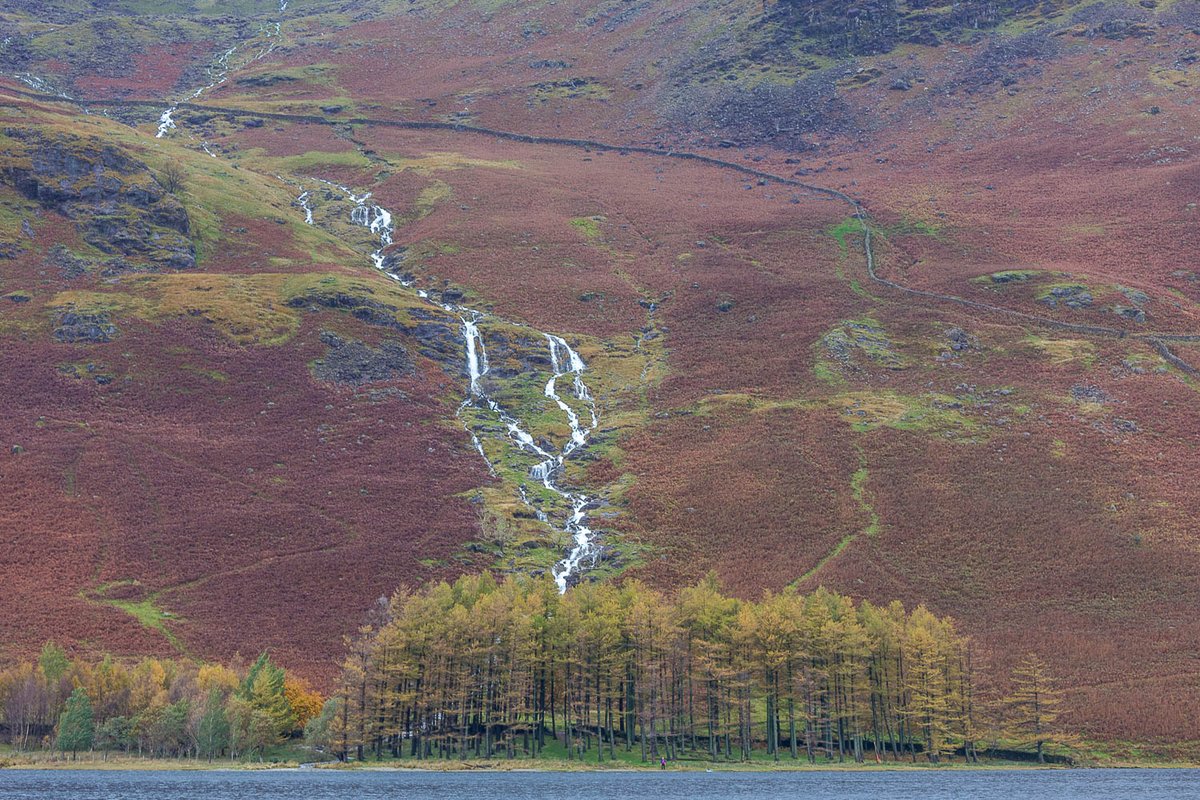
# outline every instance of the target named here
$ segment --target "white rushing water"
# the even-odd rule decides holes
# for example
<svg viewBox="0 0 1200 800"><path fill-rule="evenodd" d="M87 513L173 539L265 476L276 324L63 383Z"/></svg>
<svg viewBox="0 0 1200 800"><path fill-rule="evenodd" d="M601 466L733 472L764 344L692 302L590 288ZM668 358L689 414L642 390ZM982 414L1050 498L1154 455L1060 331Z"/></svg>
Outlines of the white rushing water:
<svg viewBox="0 0 1200 800"><path fill-rule="evenodd" d="M304 211L306 224L310 225L314 225L313 209L311 205L311 195L309 191L303 191L293 203Z"/></svg>
<svg viewBox="0 0 1200 800"><path fill-rule="evenodd" d="M481 311L462 305L434 300L427 291L418 289L417 297L459 318L464 352L464 366L468 378L467 397L458 410L477 409L495 416L502 426L505 443L539 459L530 471L530 477L566 501L572 510L560 528L572 538L569 552L551 571L561 592L587 565L593 565L600 554L595 533L587 524L587 511L592 500L585 494L568 489L560 483L565 459L585 446L599 422L594 399L584 379L587 364L561 336L537 331L546 340L552 373L544 388L544 396L553 401L566 417L571 436L558 448L534 439L523 420L506 410L488 391L484 379L490 370L486 346L480 324L488 316ZM386 268L385 249L394 242L394 218L388 210L371 201L371 193L357 194L347 187L322 180L327 187L340 193L353 204L349 220L376 235L379 246L369 255L373 265L385 275L406 287L412 284ZM313 225L312 194L304 190L293 203L304 211L306 223ZM569 377L569 391L586 410L584 419L566 400L558 383ZM474 445L494 475L494 468L477 433L467 422L466 426ZM538 519L551 525L549 517L532 503L524 486L518 488L522 501L533 509Z"/></svg>

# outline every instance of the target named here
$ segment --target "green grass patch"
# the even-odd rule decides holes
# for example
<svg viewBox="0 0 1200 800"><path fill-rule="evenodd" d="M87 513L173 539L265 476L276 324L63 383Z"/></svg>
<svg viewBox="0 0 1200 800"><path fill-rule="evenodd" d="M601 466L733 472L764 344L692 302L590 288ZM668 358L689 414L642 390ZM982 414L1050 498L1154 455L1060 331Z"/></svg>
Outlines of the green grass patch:
<svg viewBox="0 0 1200 800"><path fill-rule="evenodd" d="M543 103L556 100L575 100L579 99L596 101L607 100L612 94L611 89L592 78L572 78L559 81L543 82L534 85L533 97L535 101Z"/></svg>
<svg viewBox="0 0 1200 800"><path fill-rule="evenodd" d="M215 382L223 383L228 380L228 375L218 370L206 368L191 364L180 364L181 370L207 378Z"/></svg>
<svg viewBox="0 0 1200 800"><path fill-rule="evenodd" d="M828 399L829 404L840 411L843 418L858 432L867 432L882 427L949 438L972 437L980 431L980 425L955 406L960 404L955 398L935 393L914 396L887 390L847 392Z"/></svg>
<svg viewBox="0 0 1200 800"><path fill-rule="evenodd" d="M1021 341L1051 360L1052 365L1063 366L1070 364L1079 364L1086 368L1094 366L1096 359L1096 349L1094 344L1088 340L1052 338L1035 334L1029 334Z"/></svg>
<svg viewBox="0 0 1200 800"><path fill-rule="evenodd" d="M831 386L840 386L845 384L846 380L844 376L834 368L826 361L817 361L813 367L813 375L821 382Z"/></svg>
<svg viewBox="0 0 1200 800"><path fill-rule="evenodd" d="M106 583L91 590L84 590L80 595L87 601L117 609L133 617L144 627L161 634L180 655L188 656L186 649L176 634L168 628L168 623L180 619L173 614L161 608L157 603L162 592L154 592L140 599L112 597L112 593L133 590L135 594L140 588L140 582L136 580L122 580Z"/></svg>
<svg viewBox="0 0 1200 800"><path fill-rule="evenodd" d="M880 531L881 527L879 515L875 510L866 489L866 485L869 479L869 471L863 451L858 447L860 466L852 475L850 484L852 495L863 512L868 515L868 522L862 531L870 537L876 537Z"/></svg>
<svg viewBox="0 0 1200 800"><path fill-rule="evenodd" d="M859 219L855 217L847 217L836 225L827 230L827 234L834 238L837 242L840 249L844 255L848 254L848 238L852 236L862 237L864 229L864 223Z"/></svg>
<svg viewBox="0 0 1200 800"><path fill-rule="evenodd" d="M797 586L810 579L841 554L860 535L864 534L871 539L877 537L881 530L881 521L873 506L866 486L870 477L866 456L861 446L855 445L859 466L851 476L849 484L852 496L868 520L861 530L844 535L824 557L815 565L794 582L792 586Z"/></svg>

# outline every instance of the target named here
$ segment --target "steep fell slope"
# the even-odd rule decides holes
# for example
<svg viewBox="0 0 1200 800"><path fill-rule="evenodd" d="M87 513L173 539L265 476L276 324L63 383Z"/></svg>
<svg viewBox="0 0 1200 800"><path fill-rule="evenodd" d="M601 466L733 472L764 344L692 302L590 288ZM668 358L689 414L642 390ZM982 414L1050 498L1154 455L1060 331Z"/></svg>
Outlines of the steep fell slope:
<svg viewBox="0 0 1200 800"><path fill-rule="evenodd" d="M967 623L992 674L1033 647L1070 681L1070 723L1098 739L1196 742L1200 550L1194 518L1200 345L1195 84L1200 78L1200 6L1179 3L857 3L839 17L828 3L433 3L248 5L165 62L130 38L155 80L28 48L3 103L3 233L4 441L5 578L20 586L4 640L23 653L55 629L90 648L180 648L208 656L269 645L319 675L375 598L397 584L476 567L545 571L567 552L567 503L545 485L503 421L474 405L462 320L447 305L478 311L490 368L479 386L520 421L538 448L556 452L575 430L545 388L556 367L546 331L580 355L600 423L558 471L559 485L588 496L587 518L605 548L591 575L631 574L666 585L715 571L738 593L823 584L858 596L926 603ZM453 125L698 152L739 167L562 141L506 139ZM197 9L167 3L116 17L140 30L189 29ZM874 264L865 263L862 225L847 200L766 178L766 173L846 192L869 212ZM350 192L392 215L391 243L353 222ZM99 105L30 99L31 82ZM16 11L4 23L33 44L33 21ZM62 152L39 177L30 151ZM81 23L47 18L42 40ZM558 393L578 416L590 410L581 394Z"/></svg>

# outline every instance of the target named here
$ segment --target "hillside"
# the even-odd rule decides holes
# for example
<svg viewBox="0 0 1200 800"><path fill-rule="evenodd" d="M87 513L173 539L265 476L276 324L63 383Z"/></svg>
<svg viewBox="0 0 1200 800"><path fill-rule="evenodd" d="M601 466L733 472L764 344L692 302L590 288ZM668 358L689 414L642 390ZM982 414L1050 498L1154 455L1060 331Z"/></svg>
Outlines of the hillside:
<svg viewBox="0 0 1200 800"><path fill-rule="evenodd" d="M319 680L331 677L346 634L394 587L482 568L679 584L712 572L742 597L792 585L953 613L975 641L986 671L1000 673L1034 648L1067 680L1071 725L1095 739L1185 749L1200 741L1200 533L1195 522L1200 345L1200 161L1200 3L1177 2L732 2L444 2L61 1L9 4L0 15L0 402L0 533L4 538L0 657L29 656L51 634L82 650L228 657L266 649ZM584 535L570 570L556 565Z"/></svg>

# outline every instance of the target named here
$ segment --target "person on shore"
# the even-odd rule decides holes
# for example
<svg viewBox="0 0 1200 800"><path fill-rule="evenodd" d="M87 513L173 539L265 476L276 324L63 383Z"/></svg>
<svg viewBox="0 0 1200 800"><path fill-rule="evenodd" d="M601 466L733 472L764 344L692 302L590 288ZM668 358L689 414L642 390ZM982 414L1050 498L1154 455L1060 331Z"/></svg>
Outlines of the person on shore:
<svg viewBox="0 0 1200 800"><path fill-rule="evenodd" d="M665 756L661 756L660 759L660 769L666 770L666 760Z"/></svg>

